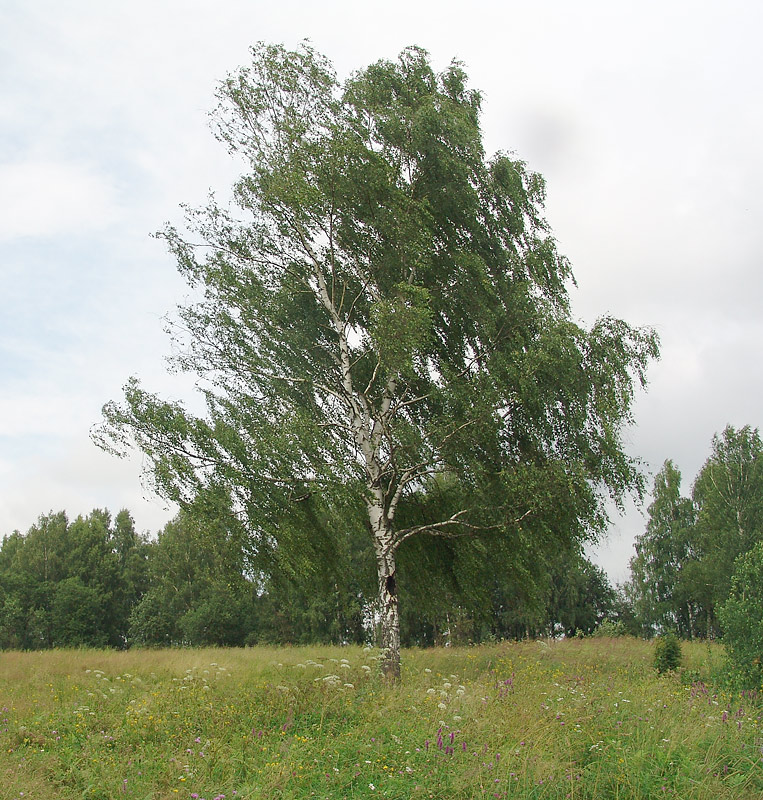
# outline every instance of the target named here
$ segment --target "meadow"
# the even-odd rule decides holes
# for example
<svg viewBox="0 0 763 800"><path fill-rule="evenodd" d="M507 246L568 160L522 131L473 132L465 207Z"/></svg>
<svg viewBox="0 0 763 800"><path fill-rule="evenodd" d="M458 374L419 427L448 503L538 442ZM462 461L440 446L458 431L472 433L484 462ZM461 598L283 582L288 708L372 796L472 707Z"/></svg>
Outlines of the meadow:
<svg viewBox="0 0 763 800"><path fill-rule="evenodd" d="M403 683L389 687L379 678L376 652L353 647L97 651L0 652L0 796L1 800L106 799L258 800L316 798L331 800L385 798L408 800L607 798L703 798L744 800L763 797L763 704L755 693L726 693L712 682L723 666L721 646L683 643L683 672L658 676L652 666L653 644L627 638L505 643L477 647L403 651Z"/></svg>

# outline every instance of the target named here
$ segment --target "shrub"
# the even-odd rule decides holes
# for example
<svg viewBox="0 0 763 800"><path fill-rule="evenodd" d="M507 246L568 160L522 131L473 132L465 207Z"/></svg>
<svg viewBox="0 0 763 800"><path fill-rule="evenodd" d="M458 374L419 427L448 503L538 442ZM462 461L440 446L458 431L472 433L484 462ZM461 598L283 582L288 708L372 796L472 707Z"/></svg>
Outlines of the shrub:
<svg viewBox="0 0 763 800"><path fill-rule="evenodd" d="M763 683L763 592L763 541L737 559L728 599L718 612L724 633L723 639L734 681L747 688L760 688Z"/></svg>
<svg viewBox="0 0 763 800"><path fill-rule="evenodd" d="M615 621L605 618L594 631L592 635L596 637L609 637L611 638L625 636L627 633L626 629L622 622L618 621Z"/></svg>
<svg viewBox="0 0 763 800"><path fill-rule="evenodd" d="M655 645L654 658L654 668L661 674L668 671L674 671L681 665L682 655L680 644L674 633L668 633L658 638Z"/></svg>

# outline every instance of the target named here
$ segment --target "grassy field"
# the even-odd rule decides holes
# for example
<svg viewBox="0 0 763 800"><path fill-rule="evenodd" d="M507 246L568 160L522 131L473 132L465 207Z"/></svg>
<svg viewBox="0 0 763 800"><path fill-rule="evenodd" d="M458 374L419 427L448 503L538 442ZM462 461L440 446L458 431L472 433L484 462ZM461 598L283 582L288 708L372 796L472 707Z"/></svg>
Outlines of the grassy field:
<svg viewBox="0 0 763 800"><path fill-rule="evenodd" d="M455 649L404 651L403 685L388 688L379 680L374 653L356 648L300 648L220 650L2 652L0 660L0 799L16 800L63 798L98 800L107 798L237 800L292 798L367 799L550 798L703 798L744 800L763 798L763 705L755 696L724 694L709 681L719 668L723 651L717 646L683 644L685 676L657 676L652 668L652 644L629 639L586 639L560 642L530 642Z"/></svg>

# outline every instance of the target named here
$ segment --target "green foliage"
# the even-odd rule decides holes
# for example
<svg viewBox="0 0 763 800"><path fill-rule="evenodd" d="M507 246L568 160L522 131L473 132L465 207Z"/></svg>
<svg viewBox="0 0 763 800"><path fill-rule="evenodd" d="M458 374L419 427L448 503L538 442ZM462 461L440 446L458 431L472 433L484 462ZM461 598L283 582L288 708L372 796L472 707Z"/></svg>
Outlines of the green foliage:
<svg viewBox="0 0 763 800"><path fill-rule="evenodd" d="M562 631L566 636L574 636L579 631L586 635L602 629L615 610L615 592L603 570L586 559L580 554L574 551L570 552L559 551L548 556L552 558L551 581L551 592L548 600L547 611L551 624L548 633L555 635Z"/></svg>
<svg viewBox="0 0 763 800"><path fill-rule="evenodd" d="M625 626L622 622L613 620L606 618L596 627L592 634L594 637L605 638L615 638L627 635L627 630Z"/></svg>
<svg viewBox="0 0 763 800"><path fill-rule="evenodd" d="M667 633L657 638L654 647L654 667L658 673L662 674L669 671L675 671L680 667L682 659L682 653L680 644L677 637L674 633Z"/></svg>
<svg viewBox="0 0 763 800"><path fill-rule="evenodd" d="M74 576L65 579L56 585L50 615L54 646L105 646L108 642L108 635L101 622L104 615L104 605L97 589L91 586L85 585L79 577Z"/></svg>
<svg viewBox="0 0 763 800"><path fill-rule="evenodd" d="M737 560L731 583L729 597L720 609L719 615L724 631L723 639L735 682L749 689L763 689L763 543L759 543Z"/></svg>
<svg viewBox="0 0 763 800"><path fill-rule="evenodd" d="M245 577L245 555L241 527L223 497L214 492L199 497L195 505L167 524L150 549L148 590L131 612L129 624L129 640L133 643L147 645L191 644L196 645L242 645L251 628L255 590L253 583Z"/></svg>

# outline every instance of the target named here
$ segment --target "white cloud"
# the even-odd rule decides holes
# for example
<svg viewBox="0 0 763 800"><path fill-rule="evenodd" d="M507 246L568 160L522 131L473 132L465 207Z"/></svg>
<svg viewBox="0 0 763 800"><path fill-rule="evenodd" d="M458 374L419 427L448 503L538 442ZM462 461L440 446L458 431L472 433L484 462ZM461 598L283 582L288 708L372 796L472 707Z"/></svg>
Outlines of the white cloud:
<svg viewBox="0 0 763 800"><path fill-rule="evenodd" d="M0 456L0 477L3 483L3 492L0 496L0 538L17 530L25 532L41 514L63 510L71 517L88 513L95 508L108 508L113 514L126 507L132 514L138 529L155 533L176 513L176 508L151 495L141 484L141 461L139 456L123 460L116 459L101 451L86 438L79 436L67 436L47 441L45 459L35 452L33 440L29 440L29 450L11 453L11 457Z"/></svg>
<svg viewBox="0 0 763 800"><path fill-rule="evenodd" d="M90 234L111 224L116 218L114 194L106 178L86 166L50 161L35 161L0 165L0 241L26 237L48 237L66 234Z"/></svg>

